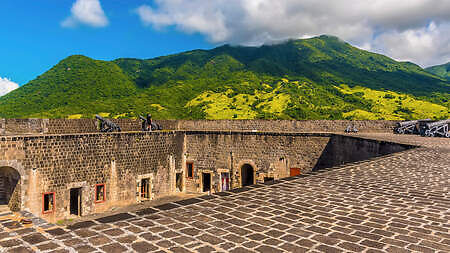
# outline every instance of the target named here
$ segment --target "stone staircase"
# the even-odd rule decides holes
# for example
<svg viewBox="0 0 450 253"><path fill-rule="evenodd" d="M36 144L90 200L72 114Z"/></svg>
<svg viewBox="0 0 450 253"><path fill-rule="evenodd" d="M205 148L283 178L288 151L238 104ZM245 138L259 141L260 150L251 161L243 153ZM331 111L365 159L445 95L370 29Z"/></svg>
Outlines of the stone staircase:
<svg viewBox="0 0 450 253"><path fill-rule="evenodd" d="M7 214L11 214L11 212L6 202L6 195L4 182L4 178L0 176L0 216L7 215Z"/></svg>
<svg viewBox="0 0 450 253"><path fill-rule="evenodd" d="M5 204L3 203L6 199L6 195L5 186L4 177L0 176L0 205Z"/></svg>

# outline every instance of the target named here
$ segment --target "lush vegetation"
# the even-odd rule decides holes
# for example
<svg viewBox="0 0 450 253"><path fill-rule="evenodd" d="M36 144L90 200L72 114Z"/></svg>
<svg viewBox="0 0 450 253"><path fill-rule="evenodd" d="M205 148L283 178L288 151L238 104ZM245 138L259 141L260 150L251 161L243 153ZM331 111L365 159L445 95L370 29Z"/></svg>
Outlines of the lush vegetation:
<svg viewBox="0 0 450 253"><path fill-rule="evenodd" d="M449 63L441 65L431 67L424 69L427 71L438 76L445 78L450 81L450 61Z"/></svg>
<svg viewBox="0 0 450 253"><path fill-rule="evenodd" d="M48 117L52 118L65 117L75 118L90 117L99 112L110 117L135 117L140 114L149 113L160 119L248 119L259 118L284 119L382 119L448 118L450 109L450 82L426 71L414 64L397 62L387 57L358 49L334 37L322 36L317 38L290 41L279 45L256 47L238 47L224 46L209 50L198 50L146 60L132 59L118 59L110 62L94 60L83 56L72 56L62 61L48 71L24 86L0 98L0 117Z"/></svg>

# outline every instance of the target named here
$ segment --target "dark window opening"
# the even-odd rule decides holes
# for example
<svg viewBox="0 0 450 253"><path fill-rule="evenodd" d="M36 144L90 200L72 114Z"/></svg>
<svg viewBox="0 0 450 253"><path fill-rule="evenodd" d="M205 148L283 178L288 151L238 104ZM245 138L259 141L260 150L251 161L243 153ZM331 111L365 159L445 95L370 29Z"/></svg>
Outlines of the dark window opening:
<svg viewBox="0 0 450 253"><path fill-rule="evenodd" d="M100 184L96 185L96 197L95 202L98 203L104 202L106 199L105 189L105 185L103 184Z"/></svg>
<svg viewBox="0 0 450 253"><path fill-rule="evenodd" d="M54 208L55 200L55 194L53 193L44 193L43 196L43 213L49 213L53 212Z"/></svg>
<svg viewBox="0 0 450 253"><path fill-rule="evenodd" d="M141 180L141 199L147 200L150 199L150 179L148 178L146 178Z"/></svg>
<svg viewBox="0 0 450 253"><path fill-rule="evenodd" d="M187 178L193 178L193 170L194 166L192 162L188 162L186 163L187 173Z"/></svg>

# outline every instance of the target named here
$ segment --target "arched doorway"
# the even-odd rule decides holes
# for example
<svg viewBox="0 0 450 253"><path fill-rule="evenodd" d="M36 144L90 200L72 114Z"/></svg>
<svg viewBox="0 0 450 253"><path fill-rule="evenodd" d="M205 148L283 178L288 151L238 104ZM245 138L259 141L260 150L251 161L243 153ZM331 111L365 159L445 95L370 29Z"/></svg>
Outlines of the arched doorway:
<svg viewBox="0 0 450 253"><path fill-rule="evenodd" d="M9 205L13 209L20 208L19 200L20 196L20 186L19 188L20 175L18 171L13 168L9 167L0 167L0 205Z"/></svg>
<svg viewBox="0 0 450 253"><path fill-rule="evenodd" d="M242 187L252 185L254 184L254 170L252 166L248 164L244 164L241 168L241 177Z"/></svg>

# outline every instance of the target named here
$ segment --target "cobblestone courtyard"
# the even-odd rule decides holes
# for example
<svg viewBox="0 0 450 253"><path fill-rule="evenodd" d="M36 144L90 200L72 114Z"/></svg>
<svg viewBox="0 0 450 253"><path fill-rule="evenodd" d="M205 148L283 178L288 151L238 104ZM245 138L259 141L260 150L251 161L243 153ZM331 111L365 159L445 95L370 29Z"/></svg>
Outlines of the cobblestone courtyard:
<svg viewBox="0 0 450 253"><path fill-rule="evenodd" d="M0 217L0 252L206 252L352 252L450 252L450 140L442 138L429 139L415 136L401 136L399 142L418 145L422 147L383 157L311 173L265 185L256 185L216 195L199 197L132 212L118 214L74 224L64 229L34 218L33 225L20 225L10 216ZM393 135L366 135L365 137L390 140Z"/></svg>

